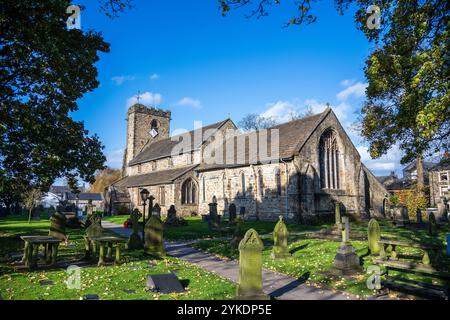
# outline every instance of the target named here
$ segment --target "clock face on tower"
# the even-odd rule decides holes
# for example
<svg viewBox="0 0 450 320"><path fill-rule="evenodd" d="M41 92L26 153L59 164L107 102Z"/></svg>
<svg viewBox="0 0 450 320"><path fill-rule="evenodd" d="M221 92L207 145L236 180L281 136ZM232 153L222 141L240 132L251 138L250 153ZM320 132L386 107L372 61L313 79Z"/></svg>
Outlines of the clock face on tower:
<svg viewBox="0 0 450 320"><path fill-rule="evenodd" d="M151 134L152 138L154 138L158 135L158 131L154 128L153 127L150 131L150 136Z"/></svg>

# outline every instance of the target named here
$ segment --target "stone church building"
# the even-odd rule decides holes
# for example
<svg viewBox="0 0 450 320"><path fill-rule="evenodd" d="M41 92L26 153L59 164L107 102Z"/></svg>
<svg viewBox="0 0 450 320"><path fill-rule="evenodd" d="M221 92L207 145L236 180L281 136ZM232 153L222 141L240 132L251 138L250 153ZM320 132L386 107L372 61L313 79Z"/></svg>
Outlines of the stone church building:
<svg viewBox="0 0 450 320"><path fill-rule="evenodd" d="M327 220L334 216L334 202L339 201L344 211L357 217L383 216L386 210L388 193L361 161L360 155L336 117L332 109L328 108L322 113L278 125L267 130L271 134L261 135L262 131L229 135L237 127L230 118L181 135L169 136L171 112L135 104L129 108L127 115L127 142L123 168L123 177L107 188L107 210L113 214L135 208L142 209L139 193L142 188L146 188L160 206L163 215L173 203L179 215L208 214L208 203L217 202L218 214L226 214L231 203L236 205L238 214L242 213L245 219L275 220L281 213L290 220L302 223L312 223ZM223 152L226 161L213 162L205 160L205 154L218 155ZM189 142L179 149L180 140L187 137ZM264 144L270 151L266 155Z"/></svg>

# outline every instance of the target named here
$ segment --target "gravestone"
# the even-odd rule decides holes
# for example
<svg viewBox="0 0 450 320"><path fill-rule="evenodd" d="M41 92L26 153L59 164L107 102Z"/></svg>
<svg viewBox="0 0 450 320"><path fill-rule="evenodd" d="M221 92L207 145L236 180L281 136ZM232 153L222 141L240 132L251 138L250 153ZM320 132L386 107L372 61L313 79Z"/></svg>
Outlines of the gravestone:
<svg viewBox="0 0 450 320"><path fill-rule="evenodd" d="M349 217L342 217L342 228L343 226L342 235L342 241L337 254L334 259L334 270L341 274L345 275L349 275L353 274L362 270L362 269L359 263L359 258L349 240L349 231L350 233L349 224Z"/></svg>
<svg viewBox="0 0 450 320"><path fill-rule="evenodd" d="M249 300L257 300L270 299L262 290L262 257L263 243L259 237L257 231L253 229L249 229L239 244L239 284L237 290L237 295L238 299Z"/></svg>
<svg viewBox="0 0 450 320"><path fill-rule="evenodd" d="M439 221L446 221L447 219L447 211L446 204L445 204L443 199L442 198L442 202L438 202L437 205L437 212L436 219Z"/></svg>
<svg viewBox="0 0 450 320"><path fill-rule="evenodd" d="M138 227L139 229L139 220L142 216L138 209L134 209L130 215L130 216L132 223L132 229L133 231L128 240L127 244L127 248L130 250L139 249L143 247L143 242L139 234Z"/></svg>
<svg viewBox="0 0 450 320"><path fill-rule="evenodd" d="M433 212L430 212L428 216L428 232L430 236L434 236L437 235L438 231L438 228L435 216Z"/></svg>
<svg viewBox="0 0 450 320"><path fill-rule="evenodd" d="M228 209L229 213L229 222L230 224L234 224L236 221L236 207L234 203L230 204Z"/></svg>
<svg viewBox="0 0 450 320"><path fill-rule="evenodd" d="M155 215L161 219L161 208L159 204L157 202L153 207L153 214Z"/></svg>
<svg viewBox="0 0 450 320"><path fill-rule="evenodd" d="M98 217L94 217L96 218L91 219L91 223L89 227L85 229L86 234L89 238L102 236L101 235L103 234L104 230L101 225L101 219L98 218Z"/></svg>
<svg viewBox="0 0 450 320"><path fill-rule="evenodd" d="M66 217L63 213L59 212L56 212L51 216L50 221L50 226L49 235L61 240L66 240Z"/></svg>
<svg viewBox="0 0 450 320"><path fill-rule="evenodd" d="M341 231L341 206L340 202L336 201L335 204L335 224L339 231L340 229Z"/></svg>
<svg viewBox="0 0 450 320"><path fill-rule="evenodd" d="M145 226L145 236L144 253L159 257L165 256L166 254L163 242L163 224L159 217L152 215L148 221Z"/></svg>
<svg viewBox="0 0 450 320"><path fill-rule="evenodd" d="M369 250L372 255L378 255L380 251L380 248L379 241L381 237L381 233L379 224L376 220L372 218L369 222L368 227L368 244Z"/></svg>
<svg viewBox="0 0 450 320"><path fill-rule="evenodd" d="M245 214L246 210L244 206L241 206L240 209L240 213L239 213L242 218L246 215Z"/></svg>
<svg viewBox="0 0 450 320"><path fill-rule="evenodd" d="M245 231L244 223L243 219L241 217L237 217L234 230L233 236L230 242L231 247L234 248L238 248L240 242L243 238L245 234L246 229Z"/></svg>
<svg viewBox="0 0 450 320"><path fill-rule="evenodd" d="M172 226L176 227L179 226L183 226L187 225L187 221L180 217L177 217L176 212L177 212L175 206L173 205L171 205L167 213L167 217L164 223L165 226Z"/></svg>
<svg viewBox="0 0 450 320"><path fill-rule="evenodd" d="M279 215L279 220L276 225L273 232L273 236L274 244L272 249L271 256L274 259L283 259L291 257L291 255L288 250L288 231L286 226L283 220L283 215Z"/></svg>
<svg viewBox="0 0 450 320"><path fill-rule="evenodd" d="M158 292L164 294L177 293L181 293L185 291L183 286L178 278L175 273L166 274L150 275L147 276L147 283L146 287L147 291Z"/></svg>
<svg viewBox="0 0 450 320"><path fill-rule="evenodd" d="M422 222L422 213L420 209L418 208L417 207L416 214L416 222L420 224L422 224L423 220Z"/></svg>
<svg viewBox="0 0 450 320"><path fill-rule="evenodd" d="M217 202L214 202L214 198L212 203L209 203L209 216L208 225L210 230L214 230L219 228L219 219L217 211Z"/></svg>
<svg viewBox="0 0 450 320"><path fill-rule="evenodd" d="M405 225L405 223L409 222L408 209L404 206L398 206L394 208L394 218L396 222L396 226L399 227L404 227Z"/></svg>

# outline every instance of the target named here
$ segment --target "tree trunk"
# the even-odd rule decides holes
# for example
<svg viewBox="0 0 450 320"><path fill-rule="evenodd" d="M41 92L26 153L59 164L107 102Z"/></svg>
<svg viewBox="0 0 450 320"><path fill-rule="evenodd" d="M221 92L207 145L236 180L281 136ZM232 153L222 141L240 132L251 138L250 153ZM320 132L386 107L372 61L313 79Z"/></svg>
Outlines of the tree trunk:
<svg viewBox="0 0 450 320"><path fill-rule="evenodd" d="M424 174L423 159L421 154L418 154L416 160L417 181L417 189L418 193L422 194L424 191L425 184L424 179Z"/></svg>
<svg viewBox="0 0 450 320"><path fill-rule="evenodd" d="M28 222L29 224L31 221L32 213L33 209L31 209L33 208L29 209Z"/></svg>

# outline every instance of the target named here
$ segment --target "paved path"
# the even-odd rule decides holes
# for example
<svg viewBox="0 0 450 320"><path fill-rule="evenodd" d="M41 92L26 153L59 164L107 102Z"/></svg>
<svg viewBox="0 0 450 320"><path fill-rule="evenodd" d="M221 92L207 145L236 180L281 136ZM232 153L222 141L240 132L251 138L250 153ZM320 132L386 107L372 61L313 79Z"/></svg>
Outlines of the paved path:
<svg viewBox="0 0 450 320"><path fill-rule="evenodd" d="M342 300L355 299L355 297L341 292L335 292L330 290L317 288L306 284L301 280L264 269L263 272L263 291L268 294L277 299L294 300ZM238 282L239 264L235 261L221 259L214 255L200 251L189 246L197 241L165 241L166 250L170 255L194 264L204 269L235 282ZM102 221L102 226L106 229L110 230L124 236L129 236L133 230L124 228L120 225L105 221Z"/></svg>

